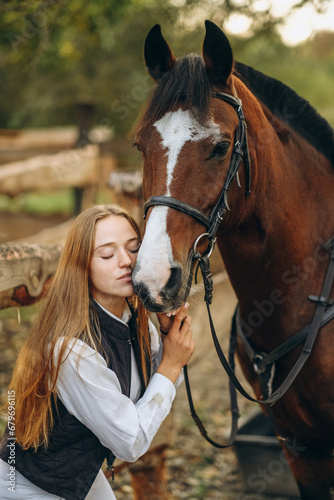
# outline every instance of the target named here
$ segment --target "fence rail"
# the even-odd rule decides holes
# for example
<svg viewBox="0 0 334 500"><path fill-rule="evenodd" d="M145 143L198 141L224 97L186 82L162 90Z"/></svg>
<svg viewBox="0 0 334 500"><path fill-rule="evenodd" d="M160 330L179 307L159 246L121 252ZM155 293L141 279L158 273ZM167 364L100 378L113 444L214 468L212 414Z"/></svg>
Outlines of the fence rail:
<svg viewBox="0 0 334 500"><path fill-rule="evenodd" d="M88 204L94 202L101 176L100 167L100 150L98 145L90 144L84 147L61 151L51 154L40 154L23 160L0 164L0 194L15 197L31 191L47 193L68 188L81 189L83 203ZM0 245L0 309L15 306L29 305L39 299L56 269L63 244L72 221L71 219L61 224L43 229L38 233L32 234L27 237Z"/></svg>
<svg viewBox="0 0 334 500"><path fill-rule="evenodd" d="M31 191L37 191L48 192L71 187L81 187L90 186L98 183L99 177L99 147L95 145L89 145L83 148L64 151L50 155L40 155L21 161L4 164L0 165L0 194L4 194L13 197Z"/></svg>

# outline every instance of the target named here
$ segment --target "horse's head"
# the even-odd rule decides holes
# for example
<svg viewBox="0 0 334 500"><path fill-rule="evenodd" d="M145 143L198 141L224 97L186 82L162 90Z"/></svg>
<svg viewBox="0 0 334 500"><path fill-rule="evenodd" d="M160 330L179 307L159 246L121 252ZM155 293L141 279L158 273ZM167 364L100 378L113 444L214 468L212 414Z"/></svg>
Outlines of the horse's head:
<svg viewBox="0 0 334 500"><path fill-rule="evenodd" d="M229 186L228 179L231 167L239 157L235 145L242 119L238 113L238 100L231 102L217 97L216 91L224 92L225 97L235 96L232 73L233 59L231 47L223 32L213 23L206 21L206 34L203 46L203 58L193 54L176 61L158 26L151 28L145 43L145 59L148 70L158 85L147 105L137 128L135 142L143 157L143 193L145 199L154 199L147 207L145 234L133 274L134 289L149 310L167 312L178 308L186 299L189 292L192 278L194 244L199 236L209 230L204 220L215 208L225 183L227 190L220 207L226 208L228 191L231 211L223 224L225 229L231 226L238 217L243 205L244 190L238 190L236 181ZM208 248L208 240L204 237L198 241L197 250L204 253ZM184 203L183 210L170 204L171 197ZM196 208L205 216L196 217ZM214 215L220 217L222 212Z"/></svg>

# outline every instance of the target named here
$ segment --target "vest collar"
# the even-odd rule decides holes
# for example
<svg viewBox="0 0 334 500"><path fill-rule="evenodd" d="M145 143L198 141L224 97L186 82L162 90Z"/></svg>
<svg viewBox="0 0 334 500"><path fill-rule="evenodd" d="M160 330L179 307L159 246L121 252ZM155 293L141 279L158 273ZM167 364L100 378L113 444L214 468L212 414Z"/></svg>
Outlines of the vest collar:
<svg viewBox="0 0 334 500"><path fill-rule="evenodd" d="M99 302L94 299L93 298L94 301L103 311L116 320L121 322L127 325L131 317L131 311L127 302L126 303L123 313L121 318L119 318L115 315L102 306Z"/></svg>
<svg viewBox="0 0 334 500"><path fill-rule="evenodd" d="M117 338L125 340L129 340L129 326L123 321L127 318L128 322L131 318L131 312L127 305L127 307L123 314L122 319L118 318L113 314L108 311L96 301L92 299L91 303L98 316L100 326L107 334Z"/></svg>

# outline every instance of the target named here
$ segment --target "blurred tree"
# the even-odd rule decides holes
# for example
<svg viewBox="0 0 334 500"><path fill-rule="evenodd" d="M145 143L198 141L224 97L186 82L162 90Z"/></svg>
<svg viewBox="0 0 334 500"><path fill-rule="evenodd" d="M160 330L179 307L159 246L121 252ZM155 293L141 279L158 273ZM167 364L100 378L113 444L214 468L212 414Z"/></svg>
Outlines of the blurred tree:
<svg viewBox="0 0 334 500"><path fill-rule="evenodd" d="M323 87L332 88L327 78L330 73L333 82L333 66L320 60L317 53L301 48L290 49L283 46L276 29L282 19L274 18L269 7L257 13L258 0L94 0L1 0L0 7L0 127L13 128L36 126L62 125L75 122L75 103L82 100L96 103L97 108L96 119L99 124L114 127L117 134L123 135L127 133L153 84L147 75L143 62L143 44L147 31L156 23L161 24L166 38L177 56L190 52L200 52L204 34L204 19L210 19L223 27L226 19L234 13L241 13L250 19L248 40L230 37L236 58L272 75L293 86L301 94L306 87L305 98L312 90L315 106L319 101L324 107L327 93ZM295 8L310 2L320 10L329 0L301 0ZM322 82L317 93L314 81L320 74Z"/></svg>

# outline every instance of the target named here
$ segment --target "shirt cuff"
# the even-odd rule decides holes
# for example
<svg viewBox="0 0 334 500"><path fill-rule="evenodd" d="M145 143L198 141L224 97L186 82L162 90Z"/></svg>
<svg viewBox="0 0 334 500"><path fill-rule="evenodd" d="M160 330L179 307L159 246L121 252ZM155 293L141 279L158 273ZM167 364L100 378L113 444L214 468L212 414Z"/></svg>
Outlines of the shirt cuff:
<svg viewBox="0 0 334 500"><path fill-rule="evenodd" d="M146 390L143 396L143 399L149 398L150 399L154 398L155 399L161 399L161 403L160 406L165 405L169 410L171 406L176 394L176 390L174 385L171 380L159 373L155 373L150 381Z"/></svg>

